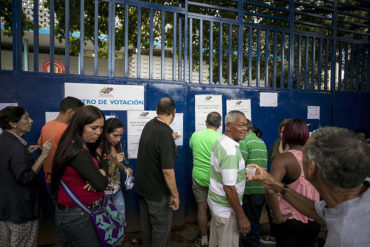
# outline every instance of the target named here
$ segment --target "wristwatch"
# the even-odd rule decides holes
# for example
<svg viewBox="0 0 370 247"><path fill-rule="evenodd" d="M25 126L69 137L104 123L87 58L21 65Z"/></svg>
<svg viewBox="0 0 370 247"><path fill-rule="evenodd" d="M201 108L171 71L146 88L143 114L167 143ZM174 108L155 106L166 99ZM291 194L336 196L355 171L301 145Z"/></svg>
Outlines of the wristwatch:
<svg viewBox="0 0 370 247"><path fill-rule="evenodd" d="M283 197L286 193L288 189L288 187L285 183L284 186L280 193Z"/></svg>

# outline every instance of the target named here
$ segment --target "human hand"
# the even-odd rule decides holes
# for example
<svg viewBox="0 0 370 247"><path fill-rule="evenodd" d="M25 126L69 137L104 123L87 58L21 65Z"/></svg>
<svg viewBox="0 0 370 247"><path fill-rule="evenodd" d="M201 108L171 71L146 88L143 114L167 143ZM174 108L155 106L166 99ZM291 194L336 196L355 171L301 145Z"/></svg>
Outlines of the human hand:
<svg viewBox="0 0 370 247"><path fill-rule="evenodd" d="M96 191L87 181L87 183L83 188L84 190L96 192Z"/></svg>
<svg viewBox="0 0 370 247"><path fill-rule="evenodd" d="M30 145L28 148L28 152L31 154L35 151L41 147L38 145Z"/></svg>
<svg viewBox="0 0 370 247"><path fill-rule="evenodd" d="M133 174L133 170L132 169L127 167L125 171L126 171L127 177L129 177Z"/></svg>
<svg viewBox="0 0 370 247"><path fill-rule="evenodd" d="M122 151L121 153L117 153L115 156L116 160L117 158L118 163L124 162L123 161L125 157L124 153Z"/></svg>
<svg viewBox="0 0 370 247"><path fill-rule="evenodd" d="M45 157L48 157L52 148L53 148L53 145L51 140L46 141L44 144L43 144L41 149L42 149L41 155Z"/></svg>
<svg viewBox="0 0 370 247"><path fill-rule="evenodd" d="M243 212L243 215L238 217L237 216L238 227L239 225L239 230L242 235L245 235L249 233L251 229L251 225L248 219Z"/></svg>
<svg viewBox="0 0 370 247"><path fill-rule="evenodd" d="M174 139L175 140L181 136L181 133L177 132L173 132L172 135Z"/></svg>
<svg viewBox="0 0 370 247"><path fill-rule="evenodd" d="M244 175L248 178L248 182L251 181L255 181L259 182L263 184L267 184L268 186L268 182L271 180L273 180L272 176L263 168L259 166L256 164L250 164L246 166L249 167L257 168L256 169L255 175L251 177L247 177L247 174Z"/></svg>
<svg viewBox="0 0 370 247"><path fill-rule="evenodd" d="M289 213L285 215L280 214L278 217L273 217L272 219L275 224L281 224L287 221L289 218L290 217L292 216L292 213Z"/></svg>
<svg viewBox="0 0 370 247"><path fill-rule="evenodd" d="M179 209L179 198L177 197L175 197L171 195L170 200L169 207L173 210L175 211Z"/></svg>

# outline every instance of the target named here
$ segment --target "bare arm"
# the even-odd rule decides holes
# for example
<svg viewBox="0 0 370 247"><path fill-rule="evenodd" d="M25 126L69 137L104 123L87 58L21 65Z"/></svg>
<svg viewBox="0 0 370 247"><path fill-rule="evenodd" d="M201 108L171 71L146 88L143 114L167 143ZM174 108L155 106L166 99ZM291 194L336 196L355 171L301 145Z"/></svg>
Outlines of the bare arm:
<svg viewBox="0 0 370 247"><path fill-rule="evenodd" d="M174 210L177 210L179 207L179 195L176 183L175 174L174 169L162 169L165 181L170 191L171 195L170 207Z"/></svg>
<svg viewBox="0 0 370 247"><path fill-rule="evenodd" d="M52 142L51 140L47 140L42 146L42 150L41 154L33 165L32 168L32 170L36 173L38 173L42 166L44 161L47 159L53 146Z"/></svg>
<svg viewBox="0 0 370 247"><path fill-rule="evenodd" d="M234 186L230 186L222 185L228 200L231 206L234 210L236 214L237 221L239 226L239 231L243 234L250 232L251 228L250 222L244 213L242 206L240 204L237 192Z"/></svg>
<svg viewBox="0 0 370 247"><path fill-rule="evenodd" d="M317 213L314 205L314 201L303 196L289 188L287 190L283 198L288 202L301 213L308 217L313 219L322 225L326 225L323 220ZM257 181L263 184L268 188L272 190L277 193L282 193L284 186L284 184L276 180L261 167L254 164L252 164L247 166L256 167L257 169L256 175L249 179L252 181Z"/></svg>

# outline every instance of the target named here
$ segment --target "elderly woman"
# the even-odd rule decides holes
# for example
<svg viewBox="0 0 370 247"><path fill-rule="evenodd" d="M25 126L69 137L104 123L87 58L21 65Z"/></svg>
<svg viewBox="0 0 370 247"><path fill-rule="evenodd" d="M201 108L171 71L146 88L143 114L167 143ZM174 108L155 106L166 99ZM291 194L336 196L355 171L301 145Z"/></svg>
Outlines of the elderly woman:
<svg viewBox="0 0 370 247"><path fill-rule="evenodd" d="M302 119L293 119L286 123L282 137L282 147L290 146L286 152L282 153L275 158L272 164L270 173L275 180L283 182L288 187L308 198L314 201L319 201L319 194L315 188L305 179L302 166L302 149L309 136L307 124ZM276 246L315 246L316 239L320 230L320 225L311 219L301 214L286 201L269 190L267 193L267 200L272 212L275 232L276 236Z"/></svg>
<svg viewBox="0 0 370 247"><path fill-rule="evenodd" d="M0 111L0 126L3 131L0 137L0 235L0 246L37 246L38 226L39 211L40 207L39 202L39 198L40 178L38 174L43 162L47 158L52 147L51 141L47 141L42 147L42 153L35 162L30 154L39 147L34 145L27 148L27 142L20 137L31 130L33 121L29 116L25 109L19 106L8 106Z"/></svg>

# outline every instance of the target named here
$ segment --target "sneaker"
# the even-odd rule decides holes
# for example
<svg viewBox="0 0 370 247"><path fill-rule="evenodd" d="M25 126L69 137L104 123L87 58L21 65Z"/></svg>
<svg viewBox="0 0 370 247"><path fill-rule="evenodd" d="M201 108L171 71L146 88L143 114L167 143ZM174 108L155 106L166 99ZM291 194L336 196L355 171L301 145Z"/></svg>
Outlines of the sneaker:
<svg viewBox="0 0 370 247"><path fill-rule="evenodd" d="M264 235L266 236L262 236L260 239L260 242L264 244L276 244L276 241L274 237L269 235Z"/></svg>
<svg viewBox="0 0 370 247"><path fill-rule="evenodd" d="M199 238L197 240L196 239L194 243L196 247L208 247L208 244L203 244L202 246L201 241L203 239Z"/></svg>

